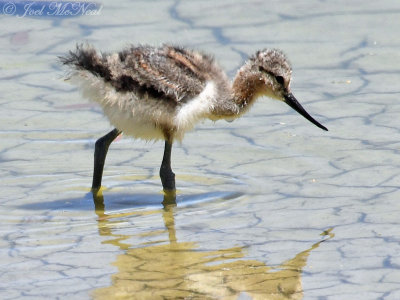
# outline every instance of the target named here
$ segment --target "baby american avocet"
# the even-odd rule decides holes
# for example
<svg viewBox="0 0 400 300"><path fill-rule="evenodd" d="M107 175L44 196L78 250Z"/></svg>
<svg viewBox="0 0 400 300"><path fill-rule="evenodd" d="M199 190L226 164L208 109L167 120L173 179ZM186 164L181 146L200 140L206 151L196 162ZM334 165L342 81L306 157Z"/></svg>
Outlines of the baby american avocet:
<svg viewBox="0 0 400 300"><path fill-rule="evenodd" d="M77 45L76 50L61 58L62 63L70 67L71 71L67 79L78 86L83 91L83 96L100 104L106 116L115 128L96 142L95 147L92 190L96 191L100 188L106 155L110 144L120 133L147 140L165 140L164 154L160 170L161 181L165 191L175 191L175 176L171 168L171 150L174 139L181 140L186 132L194 127L199 120L206 119L217 120L221 119L232 120L244 114L259 97L266 96L283 101L311 122L323 130L328 130L307 113L290 91L291 67L286 57L280 50L270 49L259 51L249 59L238 71L232 83L211 56L203 53L175 46L165 45L161 47L133 46L118 53L100 53L90 46Z"/></svg>

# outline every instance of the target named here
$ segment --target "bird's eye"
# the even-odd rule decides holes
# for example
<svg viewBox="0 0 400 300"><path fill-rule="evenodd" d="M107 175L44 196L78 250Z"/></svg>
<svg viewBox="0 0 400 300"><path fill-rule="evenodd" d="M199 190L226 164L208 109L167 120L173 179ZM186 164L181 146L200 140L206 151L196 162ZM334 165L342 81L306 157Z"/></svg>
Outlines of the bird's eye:
<svg viewBox="0 0 400 300"><path fill-rule="evenodd" d="M276 76L276 80L280 85L284 85L284 78L281 76Z"/></svg>

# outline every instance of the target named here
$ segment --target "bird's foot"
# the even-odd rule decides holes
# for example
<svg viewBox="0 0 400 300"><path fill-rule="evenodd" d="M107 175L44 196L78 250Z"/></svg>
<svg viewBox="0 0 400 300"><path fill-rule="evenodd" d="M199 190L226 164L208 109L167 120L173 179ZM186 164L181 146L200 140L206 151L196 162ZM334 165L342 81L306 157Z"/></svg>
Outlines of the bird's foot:
<svg viewBox="0 0 400 300"><path fill-rule="evenodd" d="M165 190L164 188L163 192L164 194L164 198L162 203L165 209L169 207L175 207L176 205L176 190Z"/></svg>
<svg viewBox="0 0 400 300"><path fill-rule="evenodd" d="M93 187L91 188L91 192L93 196L93 199L96 200L103 201L103 192L104 188L100 186L101 187Z"/></svg>

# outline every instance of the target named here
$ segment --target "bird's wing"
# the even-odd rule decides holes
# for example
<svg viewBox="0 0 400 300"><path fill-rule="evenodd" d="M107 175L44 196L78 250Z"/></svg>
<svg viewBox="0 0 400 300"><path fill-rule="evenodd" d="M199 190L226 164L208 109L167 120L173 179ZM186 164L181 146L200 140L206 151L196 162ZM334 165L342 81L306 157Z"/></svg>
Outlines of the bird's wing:
<svg viewBox="0 0 400 300"><path fill-rule="evenodd" d="M134 92L140 94L146 93L156 98L172 100L178 103L192 98L199 94L204 88L209 77L207 73L207 66L213 63L212 58L202 54L177 47L165 46L158 48L142 46L138 47L133 47L119 53L118 57L122 64L121 74L117 75L114 82L115 86L125 91Z"/></svg>

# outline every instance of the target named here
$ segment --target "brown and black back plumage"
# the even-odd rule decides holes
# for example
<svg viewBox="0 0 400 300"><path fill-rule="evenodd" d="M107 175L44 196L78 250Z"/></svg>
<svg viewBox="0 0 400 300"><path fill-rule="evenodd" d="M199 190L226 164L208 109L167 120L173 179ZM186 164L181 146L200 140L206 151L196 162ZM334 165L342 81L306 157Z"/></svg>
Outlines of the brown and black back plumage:
<svg viewBox="0 0 400 300"><path fill-rule="evenodd" d="M75 51L70 51L68 55L61 58L62 63L70 66L78 70L84 70L90 72L96 76L100 77L106 82L111 84L117 92L133 92L140 98L152 97L154 99L162 99L174 101L176 103L183 102L196 96L203 90L208 80L212 79L209 72L214 63L213 57L197 52L193 52L180 47L165 45L159 48L147 46L132 46L116 54L98 53L95 49L81 45L77 45Z"/></svg>

